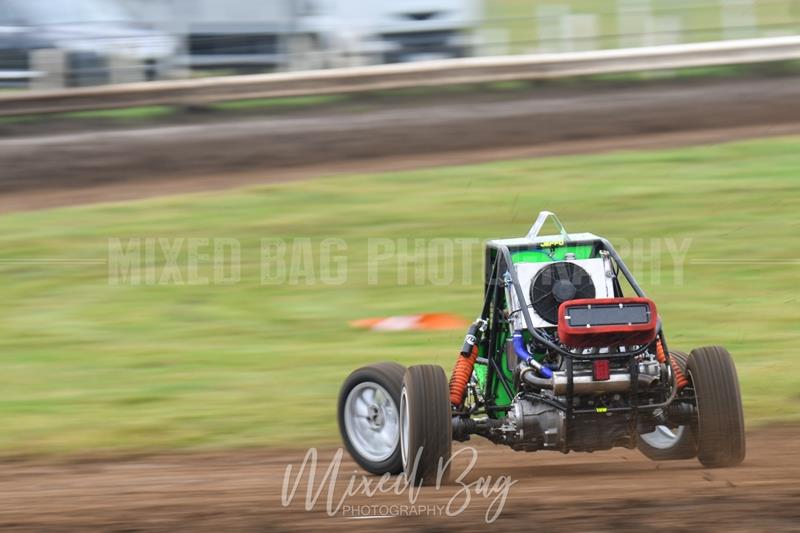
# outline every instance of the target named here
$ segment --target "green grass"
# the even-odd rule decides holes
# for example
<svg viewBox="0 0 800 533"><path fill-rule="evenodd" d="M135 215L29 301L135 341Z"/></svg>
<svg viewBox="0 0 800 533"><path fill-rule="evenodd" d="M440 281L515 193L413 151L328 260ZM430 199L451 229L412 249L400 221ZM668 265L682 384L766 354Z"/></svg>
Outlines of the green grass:
<svg viewBox="0 0 800 533"><path fill-rule="evenodd" d="M56 115L57 118L72 119L103 119L126 120L149 120L163 118L174 113L174 108L167 106L143 106L137 107L114 109L73 112Z"/></svg>
<svg viewBox="0 0 800 533"><path fill-rule="evenodd" d="M481 248L474 246L466 266L456 248L454 284L398 284L396 262L380 263L378 285L368 284L367 238L412 239L403 265L425 265L425 256L415 257L413 239L505 237L524 234L539 209L555 210L571 231L592 231L615 240L658 305L674 348L721 343L731 348L739 367L748 424L800 419L800 371L796 346L800 309L800 265L770 262L800 259L800 138L791 138L665 151L536 159L398 173L343 177L124 203L3 215L0 219L0 283L4 300L0 316L0 418L0 454L98 452L251 446L305 446L336 441L335 404L339 384L352 369L370 362L393 359L406 364L432 362L450 368L463 332L374 333L350 329L348 321L359 318L429 311L451 311L468 318L477 314L481 296ZM108 238L236 238L241 244L241 282L230 285L110 285L104 264L15 263L9 260L60 259L79 260L106 259ZM348 278L344 285L312 283L304 276L295 284L260 284L259 241L267 237L309 237L315 245L330 237L345 240ZM763 264L685 264L683 283L677 284L664 240L692 239L688 259L749 259ZM651 276L654 260L663 262L659 284ZM212 276L212 266L201 262L199 275ZM463 268L472 268L472 280L462 283ZM162 255L158 253L154 271L161 274ZM320 273L316 245L312 268ZM661 250L650 250L650 242L660 242ZM647 258L631 254L641 247Z"/></svg>
<svg viewBox="0 0 800 533"><path fill-rule="evenodd" d="M9 117L0 117L0 125L30 122L38 122L78 120L101 120L124 123L163 120L178 115L184 110L179 106L139 106L135 107L112 109L104 109L47 115L25 115ZM238 100L207 105L207 109L211 111L228 112L245 111L294 110L346 102L350 98L345 95L324 95L318 96L278 98Z"/></svg>
<svg viewBox="0 0 800 533"><path fill-rule="evenodd" d="M300 108L312 106L318 106L344 102L349 99L347 95L311 95L313 96L258 99L242 100L218 103L209 107L224 111L231 111L279 108Z"/></svg>

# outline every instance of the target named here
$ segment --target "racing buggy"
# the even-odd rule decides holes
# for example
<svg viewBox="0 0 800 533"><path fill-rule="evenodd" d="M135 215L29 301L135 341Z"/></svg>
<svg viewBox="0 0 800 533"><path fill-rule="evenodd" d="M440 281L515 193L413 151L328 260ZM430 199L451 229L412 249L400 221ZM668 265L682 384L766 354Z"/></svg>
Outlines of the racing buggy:
<svg viewBox="0 0 800 533"><path fill-rule="evenodd" d="M653 461L697 458L704 467L729 467L739 464L745 456L745 437L738 377L729 351L719 346L700 347L688 353L670 350L655 304L645 294L609 241L589 233L568 234L554 213L541 212L526 237L488 241L485 252L485 299L479 316L469 328L449 380L440 366L420 365L407 368L387 361L357 369L343 383L338 404L338 420L345 447L360 466L373 474L404 473L415 482L431 482L447 473L453 441L466 441L474 434L521 451L555 450L561 452L606 450L616 447L637 448ZM557 235L539 235L548 219L556 226Z"/></svg>

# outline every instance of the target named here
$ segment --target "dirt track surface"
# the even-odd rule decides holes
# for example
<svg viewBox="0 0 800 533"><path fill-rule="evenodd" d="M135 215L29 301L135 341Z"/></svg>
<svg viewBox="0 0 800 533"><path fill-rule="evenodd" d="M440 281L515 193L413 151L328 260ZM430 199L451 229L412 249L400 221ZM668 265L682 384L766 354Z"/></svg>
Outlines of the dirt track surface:
<svg viewBox="0 0 800 533"><path fill-rule="evenodd" d="M355 102L341 107L314 108L285 113L230 119L227 115L195 118L188 123L159 125L122 130L48 133L39 129L0 132L0 210L6 211L87 202L143 197L171 192L218 189L242 184L272 182L355 171L375 171L506 158L701 143L800 132L800 84L795 77L752 80L685 81L627 87L545 88L519 94L473 93L415 100Z"/></svg>
<svg viewBox="0 0 800 533"><path fill-rule="evenodd" d="M442 516L439 508L452 500L451 512L464 504L464 487L455 483L439 489L424 488L410 510L408 492L346 497L340 512L331 517L326 513L327 484L312 511L304 510L306 481L301 481L292 504L284 507L280 498L286 465L300 466L305 452L248 451L217 454L159 456L108 461L94 460L56 464L42 461L8 462L0 465L0 529L26 531L42 530L77 531L92 529L137 531L276 531L363 530L470 531L485 530L486 512L496 493L487 499L470 489L472 501L459 516ZM706 470L695 461L653 463L632 449L590 454L520 453L474 440L479 454L478 464L464 479L465 484L506 475L516 481L493 528L542 531L800 531L800 427L778 427L750 432L747 459L739 468ZM346 486L356 467L345 455L333 496L334 508L344 495ZM335 450L321 450L314 487L319 487ZM461 459L453 467L457 475L468 466ZM352 518L388 513L388 518Z"/></svg>

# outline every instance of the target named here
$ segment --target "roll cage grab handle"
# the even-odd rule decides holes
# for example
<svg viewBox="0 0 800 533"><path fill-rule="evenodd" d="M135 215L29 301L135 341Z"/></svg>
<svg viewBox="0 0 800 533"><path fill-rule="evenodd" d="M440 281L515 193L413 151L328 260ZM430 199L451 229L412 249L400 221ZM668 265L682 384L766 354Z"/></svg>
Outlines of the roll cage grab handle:
<svg viewBox="0 0 800 533"><path fill-rule="evenodd" d="M569 235L563 225L555 214L555 213L548 211L541 211L525 238L532 239L538 237L540 232L549 217L551 218L559 231L560 234L565 241L571 240L570 239Z"/></svg>

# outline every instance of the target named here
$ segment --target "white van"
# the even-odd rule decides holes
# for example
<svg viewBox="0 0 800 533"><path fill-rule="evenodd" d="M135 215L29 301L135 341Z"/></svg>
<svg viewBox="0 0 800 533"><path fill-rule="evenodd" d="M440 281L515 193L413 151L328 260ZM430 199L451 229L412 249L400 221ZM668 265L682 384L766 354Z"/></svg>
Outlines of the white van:
<svg viewBox="0 0 800 533"><path fill-rule="evenodd" d="M184 36L185 44L184 63L194 68L228 68L261 70L301 68L317 68L357 63L376 63L465 56L471 53L471 31L479 17L481 0L147 0L121 0L139 16L174 34Z"/></svg>
<svg viewBox="0 0 800 533"><path fill-rule="evenodd" d="M167 73L171 67L170 62L177 52L178 42L167 33L150 28L134 17L120 4L106 0L0 0L0 49L5 50L0 56L0 71L13 70L30 70L29 55L33 49L58 49L65 53L67 81L68 85L87 85L107 82L111 74L110 58L114 57L140 63L145 67L147 78L153 79Z"/></svg>

